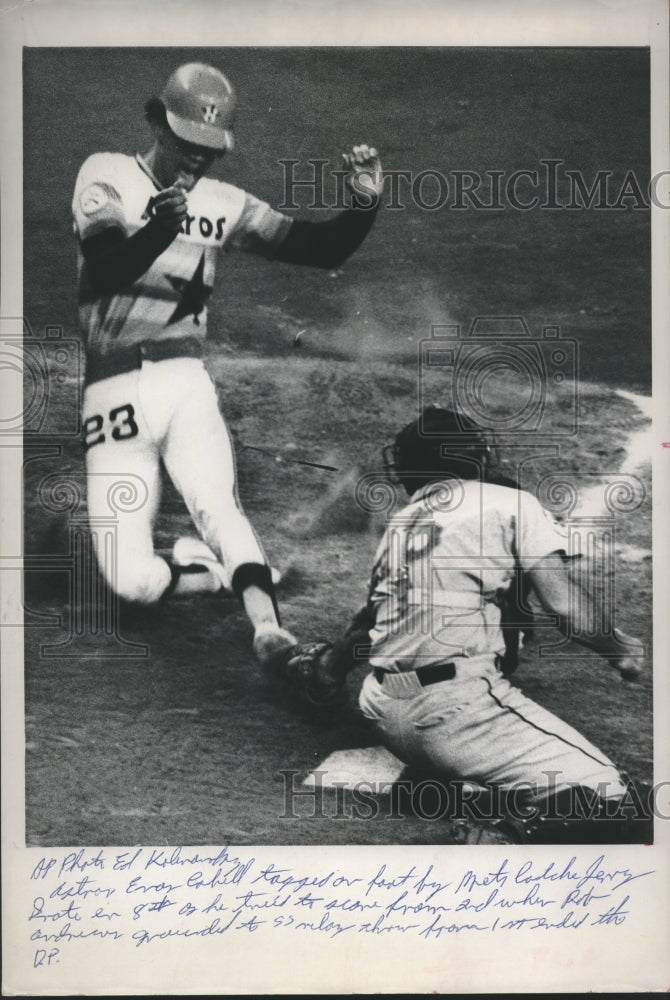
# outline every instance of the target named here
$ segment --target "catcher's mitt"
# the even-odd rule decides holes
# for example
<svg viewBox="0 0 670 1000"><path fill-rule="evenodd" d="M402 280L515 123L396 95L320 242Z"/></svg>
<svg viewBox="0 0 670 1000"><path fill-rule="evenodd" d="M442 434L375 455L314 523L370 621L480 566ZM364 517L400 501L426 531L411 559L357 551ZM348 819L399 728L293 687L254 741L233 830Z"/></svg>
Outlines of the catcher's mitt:
<svg viewBox="0 0 670 1000"><path fill-rule="evenodd" d="M346 678L344 674L338 678L330 677L326 681L318 670L319 665L332 648L332 644L325 642L299 644L292 649L284 668L284 675L290 687L299 698L314 706L329 707L340 705L346 700L345 690Z"/></svg>

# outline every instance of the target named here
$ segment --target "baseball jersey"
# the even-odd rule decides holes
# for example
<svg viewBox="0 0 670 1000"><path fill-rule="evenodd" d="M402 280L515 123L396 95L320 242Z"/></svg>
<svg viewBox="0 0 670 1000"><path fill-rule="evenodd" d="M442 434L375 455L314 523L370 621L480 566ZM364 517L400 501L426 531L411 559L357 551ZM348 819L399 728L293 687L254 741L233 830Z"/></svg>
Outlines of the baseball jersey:
<svg viewBox="0 0 670 1000"><path fill-rule="evenodd" d="M133 284L119 292L103 293L96 291L88 280L81 250L78 257L80 326L86 338L88 353L103 357L113 351L142 341L189 337L202 339L206 336L207 300L213 286L217 253L225 247L264 251L281 242L291 224L290 218L273 209L266 203L230 184L203 176L187 194L188 216L175 240ZM128 237L147 224L157 187L144 168L141 157L98 152L84 162L76 181L72 206L75 233L82 241L110 227L117 227Z"/></svg>
<svg viewBox="0 0 670 1000"><path fill-rule="evenodd" d="M510 587L517 566L528 571L553 551L569 554L567 531L559 525L529 492L478 481L447 480L427 486L414 495L410 504L389 520L375 559L370 588L370 607L376 623L371 630L371 665L394 671L412 670L419 666L446 662L451 656L476 656L505 653L500 610L495 598Z"/></svg>

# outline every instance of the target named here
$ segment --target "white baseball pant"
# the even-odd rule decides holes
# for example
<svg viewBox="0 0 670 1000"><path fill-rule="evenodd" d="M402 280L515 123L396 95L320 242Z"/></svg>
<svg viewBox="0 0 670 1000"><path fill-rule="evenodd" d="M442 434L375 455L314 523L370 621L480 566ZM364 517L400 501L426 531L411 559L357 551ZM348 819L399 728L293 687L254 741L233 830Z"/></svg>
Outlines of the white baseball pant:
<svg viewBox="0 0 670 1000"><path fill-rule="evenodd" d="M229 434L219 410L215 388L200 359L177 358L155 362L144 361L141 368L93 383L86 388L83 407L89 520L99 566L109 585L125 600L146 603L156 602L172 584L169 564L154 551L153 528L161 497L161 460L184 501L200 534L222 562L229 578L240 564L267 562L260 544L237 498L235 459ZM115 544L109 545L109 533L97 529L112 524L115 529Z"/></svg>
<svg viewBox="0 0 670 1000"><path fill-rule="evenodd" d="M433 770L449 780L465 780L519 790L520 796L530 802L539 802L555 791L577 785L596 790L606 798L619 798L625 793L625 785L617 768L606 756L574 729L524 695L501 674L492 656L457 660L456 678L421 687L414 672L388 674L380 684L372 672L365 678L359 701L361 711L374 725L388 748L402 761L419 768Z"/></svg>

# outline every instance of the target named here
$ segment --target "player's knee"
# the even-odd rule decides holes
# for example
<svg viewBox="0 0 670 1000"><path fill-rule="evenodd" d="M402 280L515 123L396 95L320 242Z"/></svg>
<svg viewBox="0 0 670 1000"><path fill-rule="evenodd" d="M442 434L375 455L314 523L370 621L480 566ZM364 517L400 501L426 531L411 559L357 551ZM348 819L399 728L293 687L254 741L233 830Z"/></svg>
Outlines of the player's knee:
<svg viewBox="0 0 670 1000"><path fill-rule="evenodd" d="M122 565L118 565L110 569L100 566L109 587L124 601L137 604L153 604L159 601L170 584L171 576L167 563L158 557L135 558Z"/></svg>

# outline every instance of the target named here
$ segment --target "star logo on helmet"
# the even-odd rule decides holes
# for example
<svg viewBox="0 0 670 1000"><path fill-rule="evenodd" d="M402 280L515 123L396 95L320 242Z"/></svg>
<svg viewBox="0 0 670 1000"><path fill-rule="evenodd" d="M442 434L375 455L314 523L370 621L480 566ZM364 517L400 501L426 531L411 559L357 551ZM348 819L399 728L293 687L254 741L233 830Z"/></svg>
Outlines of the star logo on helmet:
<svg viewBox="0 0 670 1000"><path fill-rule="evenodd" d="M208 124L214 124L218 118L219 110L215 104L211 103L202 108L203 120Z"/></svg>

